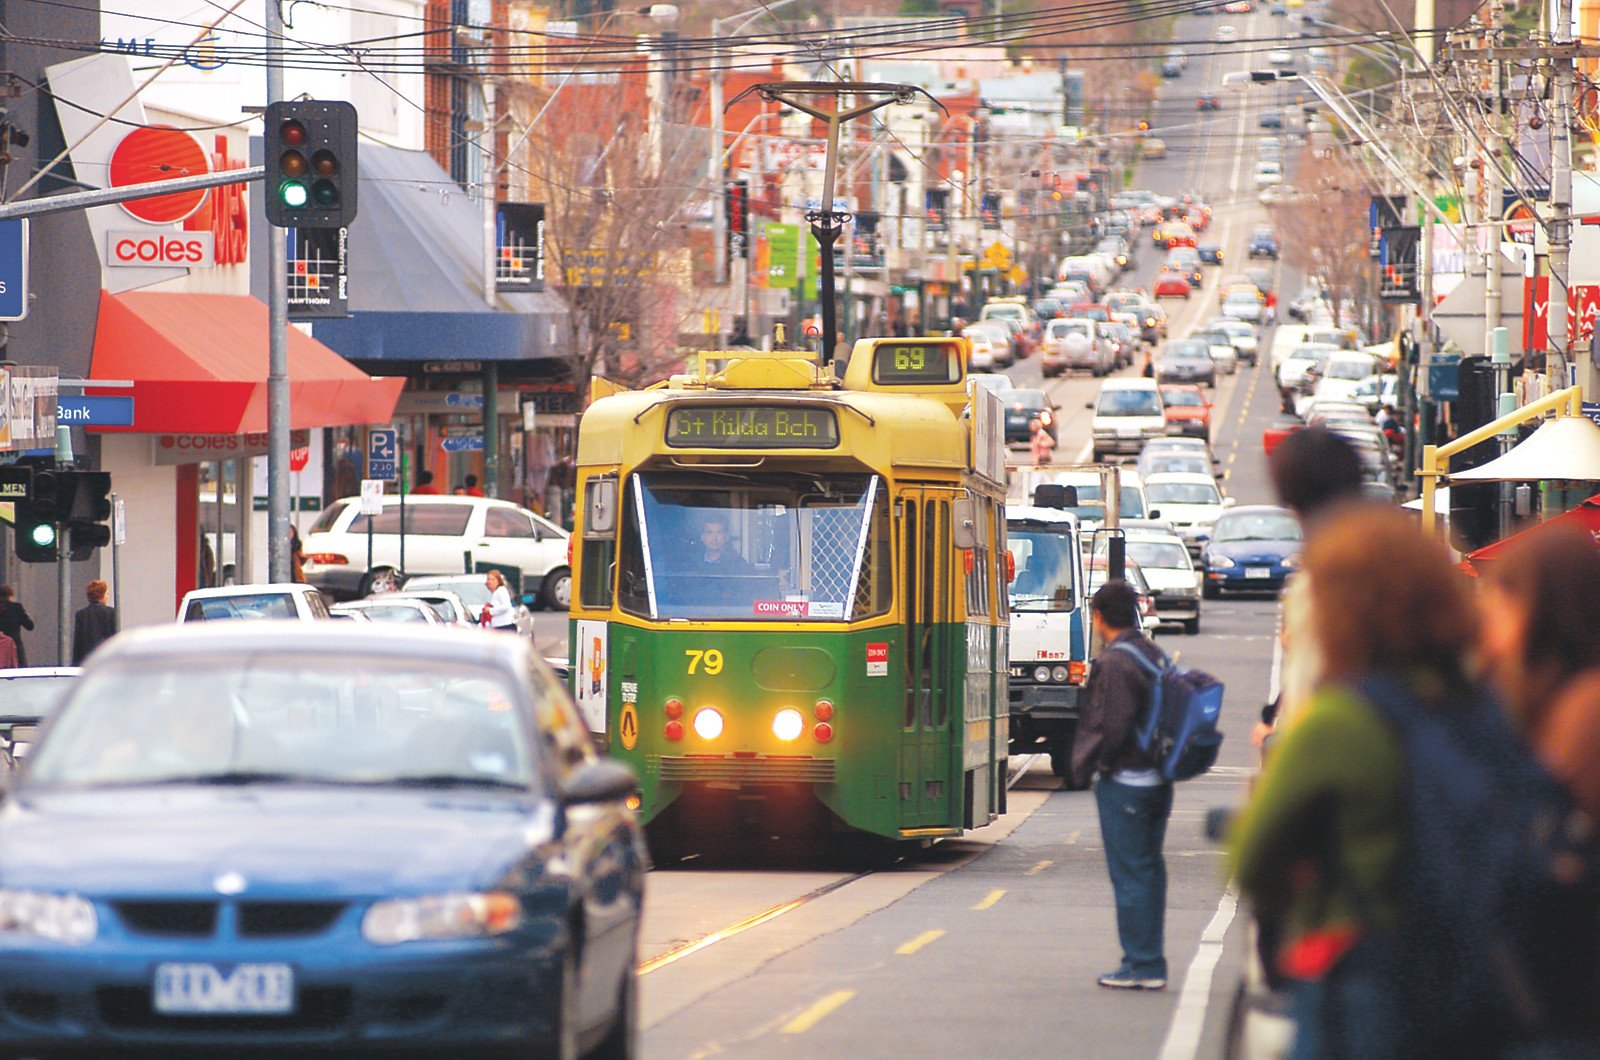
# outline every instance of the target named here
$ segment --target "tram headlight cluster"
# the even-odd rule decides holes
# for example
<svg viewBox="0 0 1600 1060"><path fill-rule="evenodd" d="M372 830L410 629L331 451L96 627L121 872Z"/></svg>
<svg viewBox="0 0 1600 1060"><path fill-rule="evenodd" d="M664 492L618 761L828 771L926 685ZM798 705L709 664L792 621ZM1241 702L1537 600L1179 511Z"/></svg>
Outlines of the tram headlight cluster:
<svg viewBox="0 0 1600 1060"><path fill-rule="evenodd" d="M714 740L721 736L724 730L724 720L721 714L713 708L707 707L696 712L693 719L693 727L697 735L704 740Z"/></svg>
<svg viewBox="0 0 1600 1060"><path fill-rule="evenodd" d="M805 727L805 719L799 711L792 708L784 708L775 714L772 724L772 731L779 740L787 742L797 739L803 734Z"/></svg>
<svg viewBox="0 0 1600 1060"><path fill-rule="evenodd" d="M672 696L663 703L663 712L666 717L662 732L667 742L681 742L686 735L685 713L689 713L688 726L700 740L715 741L725 733L726 722L720 711L713 707L702 707L689 711L680 699ZM783 707L774 714L771 723L771 732L779 740L788 744L804 736L809 723L803 710L795 707ZM830 700L817 701L812 711L815 721L811 731L818 743L829 743L834 737L835 706Z"/></svg>
<svg viewBox="0 0 1600 1060"><path fill-rule="evenodd" d="M1065 664L1045 665L1035 666L1030 674L1036 684L1052 684L1081 683L1086 675L1086 666L1082 662L1074 661Z"/></svg>

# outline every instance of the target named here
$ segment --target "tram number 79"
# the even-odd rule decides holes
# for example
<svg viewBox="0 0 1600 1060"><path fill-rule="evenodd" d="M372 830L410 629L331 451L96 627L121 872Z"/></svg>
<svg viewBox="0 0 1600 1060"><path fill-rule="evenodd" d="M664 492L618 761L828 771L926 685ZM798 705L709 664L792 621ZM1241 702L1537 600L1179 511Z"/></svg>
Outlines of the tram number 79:
<svg viewBox="0 0 1600 1060"><path fill-rule="evenodd" d="M703 668L705 674L714 676L720 673L723 667L723 657L721 652L715 649L703 650L686 649L685 654L687 658L687 673L691 675L695 674Z"/></svg>

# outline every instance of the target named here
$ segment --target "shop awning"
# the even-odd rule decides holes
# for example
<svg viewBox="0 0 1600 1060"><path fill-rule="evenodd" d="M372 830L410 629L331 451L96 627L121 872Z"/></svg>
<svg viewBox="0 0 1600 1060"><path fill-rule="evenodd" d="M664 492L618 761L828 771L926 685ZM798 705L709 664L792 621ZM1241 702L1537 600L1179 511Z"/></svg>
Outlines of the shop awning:
<svg viewBox="0 0 1600 1060"><path fill-rule="evenodd" d="M134 398L134 421L132 427L98 427L90 430L149 433L242 434L267 430L268 314L266 304L250 296L171 292L134 291L116 294L101 292L90 379L133 380L133 388L101 391ZM292 429L390 422L404 379L370 377L319 342L292 327L287 330Z"/></svg>
<svg viewBox="0 0 1600 1060"><path fill-rule="evenodd" d="M1576 508L1547 520L1529 529L1481 548L1467 555L1466 559L1473 564L1500 559L1517 544L1557 526L1576 526L1590 534L1592 539L1600 542L1600 495L1581 502Z"/></svg>
<svg viewBox="0 0 1600 1060"><path fill-rule="evenodd" d="M1566 416L1546 421L1529 437L1504 454L1478 467L1450 473L1452 482L1531 481L1558 480L1600 480L1600 428L1586 416Z"/></svg>

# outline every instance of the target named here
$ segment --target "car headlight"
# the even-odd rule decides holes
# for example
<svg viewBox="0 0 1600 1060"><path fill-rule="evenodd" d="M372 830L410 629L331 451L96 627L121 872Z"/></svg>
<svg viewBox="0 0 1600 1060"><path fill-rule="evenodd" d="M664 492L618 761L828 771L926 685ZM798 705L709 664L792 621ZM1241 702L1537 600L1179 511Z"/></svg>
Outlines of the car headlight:
<svg viewBox="0 0 1600 1060"><path fill-rule="evenodd" d="M1051 675L1051 669L1047 666L1037 666L1033 672L1033 677L1036 683L1049 683Z"/></svg>
<svg viewBox="0 0 1600 1060"><path fill-rule="evenodd" d="M379 901L369 908L363 919L362 934L367 941L380 945L392 945L412 941L488 937L512 931L522 924L522 904L516 896L502 892L484 893L456 893Z"/></svg>
<svg viewBox="0 0 1600 1060"><path fill-rule="evenodd" d="M1225 556L1218 555L1207 558L1206 562L1207 568L1221 569L1236 567L1235 561Z"/></svg>
<svg viewBox="0 0 1600 1060"><path fill-rule="evenodd" d="M76 895L5 889L0 891L0 933L24 934L70 945L83 945L93 940L97 933L97 919L92 903Z"/></svg>
<svg viewBox="0 0 1600 1060"><path fill-rule="evenodd" d="M1052 668L1051 673L1052 680L1057 683L1066 683L1070 677L1070 670L1064 665L1057 665Z"/></svg>
<svg viewBox="0 0 1600 1060"><path fill-rule="evenodd" d="M1300 564L1299 557L1297 556L1288 556L1281 560L1281 565L1286 568L1291 569L1298 569Z"/></svg>

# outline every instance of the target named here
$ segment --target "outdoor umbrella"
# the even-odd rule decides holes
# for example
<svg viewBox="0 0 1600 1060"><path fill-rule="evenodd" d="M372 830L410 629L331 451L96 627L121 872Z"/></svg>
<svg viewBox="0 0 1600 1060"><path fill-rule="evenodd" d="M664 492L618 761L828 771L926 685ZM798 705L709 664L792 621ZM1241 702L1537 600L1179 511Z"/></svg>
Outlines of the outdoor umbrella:
<svg viewBox="0 0 1600 1060"><path fill-rule="evenodd" d="M1475 468L1449 473L1451 482L1537 481L1550 480L1600 480L1600 427L1586 416L1563 416L1545 422L1528 438L1497 458Z"/></svg>
<svg viewBox="0 0 1600 1060"><path fill-rule="evenodd" d="M1519 533L1486 546L1467 555L1467 562L1475 563L1500 559L1518 543L1558 526L1577 526L1588 532L1600 549L1600 494L1582 502L1574 509L1545 521Z"/></svg>

